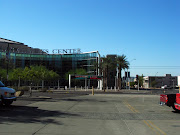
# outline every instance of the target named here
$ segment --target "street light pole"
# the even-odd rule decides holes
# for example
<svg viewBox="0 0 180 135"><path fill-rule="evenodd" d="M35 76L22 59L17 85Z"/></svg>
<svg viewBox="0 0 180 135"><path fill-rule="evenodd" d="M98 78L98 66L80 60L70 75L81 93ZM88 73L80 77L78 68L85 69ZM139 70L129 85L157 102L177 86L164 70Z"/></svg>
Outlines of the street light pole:
<svg viewBox="0 0 180 135"><path fill-rule="evenodd" d="M98 57L97 61L98 60L97 70L96 71L98 72L96 72L99 77L101 75L100 71L101 72L99 68L101 60L100 62L100 59L101 57L99 52L97 50ZM102 90L102 80L100 80L102 79L98 80L98 89Z"/></svg>
<svg viewBox="0 0 180 135"><path fill-rule="evenodd" d="M116 75L115 77L115 89L116 87Z"/></svg>
<svg viewBox="0 0 180 135"><path fill-rule="evenodd" d="M129 91L130 89L130 77L129 79Z"/></svg>
<svg viewBox="0 0 180 135"><path fill-rule="evenodd" d="M9 60L9 43L8 43L6 55L7 65L6 69L7 67L7 82L8 80L8 72Z"/></svg>

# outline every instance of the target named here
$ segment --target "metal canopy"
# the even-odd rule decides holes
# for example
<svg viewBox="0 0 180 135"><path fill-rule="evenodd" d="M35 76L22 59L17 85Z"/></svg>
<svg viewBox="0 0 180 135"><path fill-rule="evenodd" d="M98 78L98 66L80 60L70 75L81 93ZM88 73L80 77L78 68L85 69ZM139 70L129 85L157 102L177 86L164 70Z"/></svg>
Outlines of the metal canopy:
<svg viewBox="0 0 180 135"><path fill-rule="evenodd" d="M99 80L103 78L103 76L93 75L71 75L71 78L74 79L86 79L95 80Z"/></svg>

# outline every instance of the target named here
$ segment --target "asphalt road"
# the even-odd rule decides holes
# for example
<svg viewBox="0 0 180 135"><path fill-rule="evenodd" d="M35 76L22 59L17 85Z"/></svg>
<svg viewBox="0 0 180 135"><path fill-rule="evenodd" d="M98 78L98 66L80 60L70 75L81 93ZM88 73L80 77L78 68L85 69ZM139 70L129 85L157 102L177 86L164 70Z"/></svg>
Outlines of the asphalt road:
<svg viewBox="0 0 180 135"><path fill-rule="evenodd" d="M3 106L0 107L0 135L69 135L115 135L162 135L179 135L180 131L180 113L173 112L173 109L166 106L159 106L159 94L149 91L145 93L144 91L140 91L138 95L138 91L134 91L127 93L126 91L116 92L112 92L112 91L104 93L102 92L95 92L95 95L90 95L91 91L81 92L73 92L75 91L65 92L62 91L60 92L57 91L52 93L33 93L33 97L24 96L20 98L9 107Z"/></svg>

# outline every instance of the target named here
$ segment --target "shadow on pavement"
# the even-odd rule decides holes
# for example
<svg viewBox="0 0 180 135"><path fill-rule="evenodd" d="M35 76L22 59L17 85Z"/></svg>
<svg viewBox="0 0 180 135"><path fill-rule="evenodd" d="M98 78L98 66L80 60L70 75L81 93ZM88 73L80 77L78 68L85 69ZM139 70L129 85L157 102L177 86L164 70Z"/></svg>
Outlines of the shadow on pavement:
<svg viewBox="0 0 180 135"><path fill-rule="evenodd" d="M171 112L176 113L180 114L180 111L173 111Z"/></svg>
<svg viewBox="0 0 180 135"><path fill-rule="evenodd" d="M21 100L32 101L36 102L39 101L43 101L50 100L46 98L32 97L18 97L17 100Z"/></svg>
<svg viewBox="0 0 180 135"><path fill-rule="evenodd" d="M91 99L74 99L68 98L66 99L62 99L60 100L67 101L71 101L84 102L108 102L106 101L99 100Z"/></svg>
<svg viewBox="0 0 180 135"><path fill-rule="evenodd" d="M60 125L63 124L51 118L47 118L50 117L69 117L77 116L76 114L66 113L58 111L52 111L39 109L38 107L22 106L0 106L0 124L4 123L5 122L13 122L30 123L43 123L50 124L48 123Z"/></svg>

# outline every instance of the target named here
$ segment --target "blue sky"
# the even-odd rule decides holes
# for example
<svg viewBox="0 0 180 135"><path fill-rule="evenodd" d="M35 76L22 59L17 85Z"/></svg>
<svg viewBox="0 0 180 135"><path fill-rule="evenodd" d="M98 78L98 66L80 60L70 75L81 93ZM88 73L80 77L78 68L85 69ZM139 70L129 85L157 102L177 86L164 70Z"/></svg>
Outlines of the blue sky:
<svg viewBox="0 0 180 135"><path fill-rule="evenodd" d="M130 63L130 67L131 75L134 76L137 74L150 75L155 75L159 76L168 73L176 76L180 74L180 28L180 0L0 0L0 11L1 15L0 22L0 37L24 43L32 47L51 50L54 49L66 49L81 48L81 52L85 52L98 50L101 55L111 54L126 55Z"/></svg>

